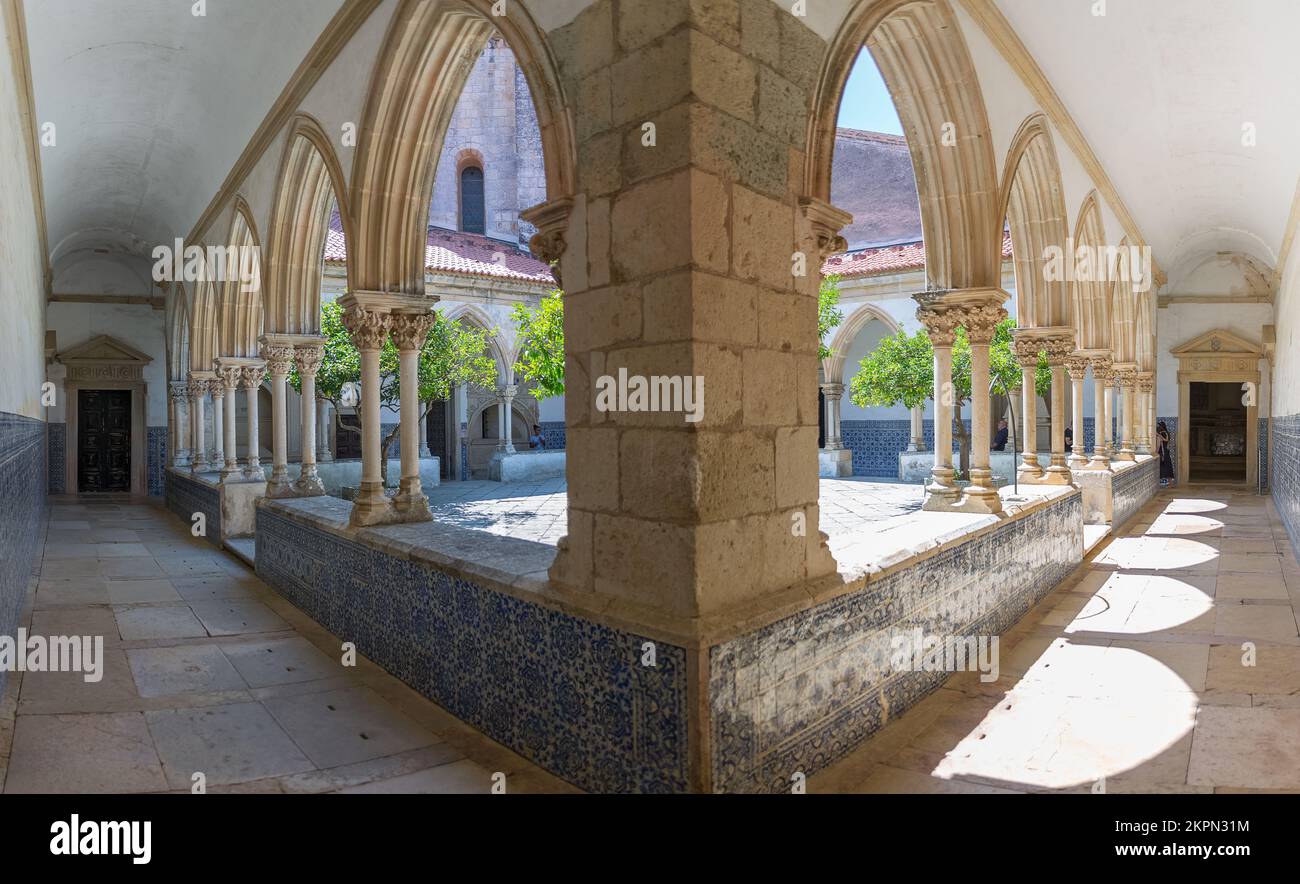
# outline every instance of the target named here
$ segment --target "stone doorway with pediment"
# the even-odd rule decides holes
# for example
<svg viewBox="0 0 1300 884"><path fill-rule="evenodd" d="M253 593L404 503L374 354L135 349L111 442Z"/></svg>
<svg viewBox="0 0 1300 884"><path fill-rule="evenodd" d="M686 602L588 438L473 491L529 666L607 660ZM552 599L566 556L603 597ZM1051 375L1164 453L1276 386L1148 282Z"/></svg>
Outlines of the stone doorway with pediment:
<svg viewBox="0 0 1300 884"><path fill-rule="evenodd" d="M63 386L66 406L67 442L65 446L67 489L70 494L88 486L80 472L80 458L83 416L79 413L84 391L122 391L129 395L129 439L126 444L129 455L129 490L132 495L144 496L148 494L147 434L146 426L147 385L144 379L144 368L153 361L151 357L108 335L102 335L56 354L55 361L65 366L66 374Z"/></svg>
<svg viewBox="0 0 1300 884"><path fill-rule="evenodd" d="M1178 361L1179 407L1176 448L1177 458L1177 478L1180 483L1196 482L1233 483L1240 482L1252 486L1258 484L1258 422L1261 375L1258 362L1264 355L1261 346L1229 331L1220 329L1204 333L1169 351ZM1213 452L1224 452L1224 457L1232 457L1239 448L1244 458L1244 477L1232 482L1223 478L1225 474L1211 465ZM1231 385L1239 398L1228 408L1211 408L1215 403L1224 404L1227 385ZM1194 450L1204 456L1207 465L1198 473L1192 463ZM1245 408L1244 428L1240 426L1240 409Z"/></svg>

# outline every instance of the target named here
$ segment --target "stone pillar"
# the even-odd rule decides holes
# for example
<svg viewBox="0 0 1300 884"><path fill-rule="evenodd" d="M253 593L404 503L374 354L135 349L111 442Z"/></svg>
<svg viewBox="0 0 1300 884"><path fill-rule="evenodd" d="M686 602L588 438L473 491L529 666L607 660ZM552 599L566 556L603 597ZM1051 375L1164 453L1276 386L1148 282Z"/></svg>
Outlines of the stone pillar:
<svg viewBox="0 0 1300 884"><path fill-rule="evenodd" d="M247 465L244 471L244 478L249 481L258 482L266 481L266 476L260 464L259 441L259 416L258 393L266 372L262 365L247 365L241 368L241 385L245 391L247 407L247 432L248 446Z"/></svg>
<svg viewBox="0 0 1300 884"><path fill-rule="evenodd" d="M516 454L512 439L512 404L518 389L516 385L506 385L498 389L499 439L497 450L499 454Z"/></svg>
<svg viewBox="0 0 1300 884"><path fill-rule="evenodd" d="M1118 460L1135 461L1134 424L1134 396L1136 380L1136 367L1127 364L1115 372L1117 389L1122 399Z"/></svg>
<svg viewBox="0 0 1300 884"><path fill-rule="evenodd" d="M996 304L979 302L963 308L963 321L971 349L972 431L970 483L960 505L964 511L991 513L1002 512L1001 499L993 483L990 461L991 431L990 374L990 349L996 326L1007 314L1000 301Z"/></svg>
<svg viewBox="0 0 1300 884"><path fill-rule="evenodd" d="M1074 354L1065 360L1065 366L1072 384L1072 402L1073 406L1072 425L1073 443L1071 452L1067 462L1072 469L1080 469L1086 466L1088 462L1085 451L1083 388L1088 366L1087 358Z"/></svg>
<svg viewBox="0 0 1300 884"><path fill-rule="evenodd" d="M319 416L319 425L316 440L316 457L318 462L325 463L333 462L334 458L332 450L331 430L333 405L329 400L321 399L317 401L317 412Z"/></svg>
<svg viewBox="0 0 1300 884"><path fill-rule="evenodd" d="M1073 332L1069 332L1069 337L1054 337L1045 341L1045 349L1052 379L1051 394L1051 462L1045 477L1049 484L1065 485L1072 483L1073 479L1065 450L1066 405L1065 398L1067 379L1066 360L1070 358L1075 344Z"/></svg>
<svg viewBox="0 0 1300 884"><path fill-rule="evenodd" d="M843 383L821 383L825 406L825 417L826 425L824 450L831 451L843 449L842 433L840 413L840 404L845 389Z"/></svg>
<svg viewBox="0 0 1300 884"><path fill-rule="evenodd" d="M351 524L358 526L379 524L393 520L393 507L384 490L380 460L381 455L380 392L381 380L379 360L381 349L389 331L390 314L362 307L353 301L345 305L343 321L360 355L361 381L361 399L358 408L361 430L362 456L362 476L359 490L353 502Z"/></svg>
<svg viewBox="0 0 1300 884"><path fill-rule="evenodd" d="M188 412L189 402L188 383L184 381L174 381L169 384L170 397L173 413L172 438L172 466L177 468L188 467L190 463L189 437L187 436Z"/></svg>
<svg viewBox="0 0 1300 884"><path fill-rule="evenodd" d="M265 362L270 379L271 395L272 449L272 471L268 480L267 495L274 498L294 497L294 491L288 475L287 462L287 412L286 391L288 375L293 365L294 351L292 346L269 342L264 339L261 345L261 354Z"/></svg>
<svg viewBox="0 0 1300 884"><path fill-rule="evenodd" d="M211 464L214 470L218 468L225 462L224 447L225 442L224 421L225 412L224 403L226 391L224 382L218 377L208 381L210 393L213 405L213 440Z"/></svg>
<svg viewBox="0 0 1300 884"><path fill-rule="evenodd" d="M193 454L191 464L191 472L195 474L207 471L208 467L206 449L204 411L204 399L208 392L207 381L191 376L188 389L191 405L190 409L193 446Z"/></svg>
<svg viewBox="0 0 1300 884"><path fill-rule="evenodd" d="M1137 376L1138 401L1136 407L1136 454L1145 455L1151 455L1154 449L1149 445L1154 433L1154 425L1151 418L1152 406L1151 402L1154 388L1152 372L1139 372Z"/></svg>
<svg viewBox="0 0 1300 884"><path fill-rule="evenodd" d="M951 509L960 501L961 493L956 483L953 465L953 406L955 399L952 382L952 352L956 331L961 321L960 312L926 305L921 296L915 296L922 307L917 311L918 319L926 329L934 355L934 444L935 454L931 481L927 488L926 509L937 510Z"/></svg>
<svg viewBox="0 0 1300 884"><path fill-rule="evenodd" d="M1110 470L1109 432L1110 410L1108 393L1112 369L1112 362L1108 356L1094 356L1090 360L1093 369L1094 389L1094 422L1095 426L1093 455L1088 468Z"/></svg>
<svg viewBox="0 0 1300 884"><path fill-rule="evenodd" d="M419 390L419 361L421 352L436 318L432 312L425 311L414 313L394 313L391 318L391 336L399 352L401 475L399 491L393 503L405 522L433 520L428 508L427 497L423 494L420 473L420 427L422 414Z"/></svg>
<svg viewBox="0 0 1300 884"><path fill-rule="evenodd" d="M223 364L217 369L218 375L224 386L224 411L225 461L221 471L222 481L234 481L242 478L237 451L237 428L236 424L237 394L242 376L242 369L236 365Z"/></svg>
<svg viewBox="0 0 1300 884"><path fill-rule="evenodd" d="M419 423L419 456L422 458L430 458L433 456L428 444L427 419L426 419L428 403L422 400L419 404L419 413L421 416Z"/></svg>
<svg viewBox="0 0 1300 884"><path fill-rule="evenodd" d="M911 431L908 452L923 452L927 450L925 441L923 424L924 420L924 407L918 405L910 409Z"/></svg>
<svg viewBox="0 0 1300 884"><path fill-rule="evenodd" d="M1037 457L1037 407L1036 376L1040 350L1040 342L1021 333L1014 338L1014 347L1022 372L1021 408L1022 450L1021 462L1017 469L1018 481L1029 484L1037 484L1042 481L1044 474Z"/></svg>
<svg viewBox="0 0 1300 884"><path fill-rule="evenodd" d="M301 426L301 471L298 479L293 486L293 492L299 497L324 496L325 489L317 471L317 400L315 390L316 377L322 363L324 351L323 346L318 344L300 344L295 347L294 357L301 384L300 422Z"/></svg>

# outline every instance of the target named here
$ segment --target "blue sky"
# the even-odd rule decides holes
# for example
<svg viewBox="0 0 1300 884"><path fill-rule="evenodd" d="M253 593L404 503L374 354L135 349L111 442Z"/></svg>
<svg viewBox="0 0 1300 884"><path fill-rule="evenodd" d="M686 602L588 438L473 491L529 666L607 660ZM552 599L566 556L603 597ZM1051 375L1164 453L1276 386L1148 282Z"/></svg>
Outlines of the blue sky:
<svg viewBox="0 0 1300 884"><path fill-rule="evenodd" d="M869 52L863 49L859 54L848 79L839 110L838 126L898 135L903 133L892 99Z"/></svg>

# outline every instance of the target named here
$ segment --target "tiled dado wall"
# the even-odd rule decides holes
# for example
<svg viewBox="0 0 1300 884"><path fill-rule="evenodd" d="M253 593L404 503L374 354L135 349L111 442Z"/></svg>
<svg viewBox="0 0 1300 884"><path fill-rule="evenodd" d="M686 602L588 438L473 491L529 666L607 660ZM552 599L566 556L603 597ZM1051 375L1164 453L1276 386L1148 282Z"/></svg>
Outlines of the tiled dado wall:
<svg viewBox="0 0 1300 884"><path fill-rule="evenodd" d="M163 477L166 507L188 525L193 523L193 514L202 512L205 516L206 540L221 549L222 545L220 489L180 474L173 470L166 470Z"/></svg>
<svg viewBox="0 0 1300 884"><path fill-rule="evenodd" d="M33 566L45 527L47 443L45 421L0 412L0 497L5 503L0 509L0 635L14 636L33 570ZM0 694L5 687L6 673L0 670Z"/></svg>
<svg viewBox="0 0 1300 884"><path fill-rule="evenodd" d="M49 423L47 433L48 493L52 495L75 494L78 490L69 484L69 479L66 475L66 463L67 427L65 423ZM167 427L148 427L146 444L148 493L153 496L162 496L165 491L164 475L167 461Z"/></svg>
<svg viewBox="0 0 1300 884"><path fill-rule="evenodd" d="M546 447L550 450L561 450L566 448L566 424L562 421L544 421L539 424Z"/></svg>
<svg viewBox="0 0 1300 884"><path fill-rule="evenodd" d="M789 792L794 773L810 775L836 761L943 683L947 673L895 671L891 665L892 637L919 627L925 635L954 636L998 635L1006 631L1080 563L1082 555L1082 502L1074 492L1040 509L846 595L710 649L711 750L715 792Z"/></svg>
<svg viewBox="0 0 1300 884"><path fill-rule="evenodd" d="M1122 526L1159 492L1159 458L1153 457L1132 468L1114 473L1112 477L1112 518L1111 525L1117 528Z"/></svg>
<svg viewBox="0 0 1300 884"><path fill-rule="evenodd" d="M1290 537L1293 548L1300 551L1300 413L1272 418L1272 446L1269 456L1271 474L1269 478L1272 497Z"/></svg>
<svg viewBox="0 0 1300 884"><path fill-rule="evenodd" d="M257 512L257 574L285 598L403 681L487 735L583 789L601 792L685 792L689 787L688 711L692 692L683 648L656 641L654 666L642 665L646 638L533 603L373 545L364 536L342 537L284 504L263 504ZM892 630L918 627L931 634L999 634L1007 629L1081 561L1081 499L1076 492L867 587L711 649L708 697L712 776L716 792L785 791L793 771L809 774L839 758L944 681L944 674L889 671Z"/></svg>
<svg viewBox="0 0 1300 884"><path fill-rule="evenodd" d="M600 792L683 792L688 788L686 650L656 642L653 666L642 665L644 638L550 609L448 574L433 567L356 542L263 506L257 510L257 574L280 594L379 665L466 722L534 762L585 789Z"/></svg>

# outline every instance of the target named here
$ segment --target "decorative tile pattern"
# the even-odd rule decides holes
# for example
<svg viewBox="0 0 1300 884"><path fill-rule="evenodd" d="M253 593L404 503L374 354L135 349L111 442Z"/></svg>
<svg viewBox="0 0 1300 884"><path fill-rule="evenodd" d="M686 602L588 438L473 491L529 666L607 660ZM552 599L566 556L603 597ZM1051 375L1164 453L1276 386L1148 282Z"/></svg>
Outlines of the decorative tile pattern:
<svg viewBox="0 0 1300 884"><path fill-rule="evenodd" d="M1112 526L1117 528L1123 525L1139 511L1159 490L1159 460L1154 457L1132 468L1112 475Z"/></svg>
<svg viewBox="0 0 1300 884"><path fill-rule="evenodd" d="M891 662L893 636L904 630L944 636L996 635L1006 631L1080 563L1082 555L1082 503L1076 493L846 595L710 649L711 764L715 792L785 792L794 773L809 775L846 755L868 737L943 683L947 673L895 671Z"/></svg>
<svg viewBox="0 0 1300 884"><path fill-rule="evenodd" d="M547 450L563 450L566 446L566 424L562 421L549 421L540 423L541 431Z"/></svg>
<svg viewBox="0 0 1300 884"><path fill-rule="evenodd" d="M66 444L67 428L65 423L50 423L46 425L47 441L48 491L50 495L66 495Z"/></svg>
<svg viewBox="0 0 1300 884"><path fill-rule="evenodd" d="M1291 540L1293 549L1300 549L1300 414L1272 417L1273 444L1270 453L1270 484L1272 497Z"/></svg>
<svg viewBox="0 0 1300 884"><path fill-rule="evenodd" d="M172 470L164 470L164 493L166 508L188 524L192 524L194 514L200 512L205 513L206 539L215 546L222 548L220 490L205 483L188 478Z"/></svg>
<svg viewBox="0 0 1300 884"><path fill-rule="evenodd" d="M147 475L148 493L152 496L162 496L165 490L164 475L168 458L167 427L148 427L147 432L147 447L148 471Z"/></svg>
<svg viewBox="0 0 1300 884"><path fill-rule="evenodd" d="M898 455L906 450L911 440L911 420L841 420L841 434L844 446L852 451L853 475L897 478L899 474L899 464ZM932 450L934 445L934 426L932 420L924 420L923 425L923 436L927 450ZM953 448L955 453L961 448L954 433ZM963 419L967 432L971 431L971 419Z"/></svg>
<svg viewBox="0 0 1300 884"><path fill-rule="evenodd" d="M528 602L260 508L257 514L257 573L276 591L385 669L466 722L538 764L585 789L600 792L685 792L688 783L686 655L684 649L656 642L656 666L641 665L645 639Z"/></svg>
<svg viewBox="0 0 1300 884"><path fill-rule="evenodd" d="M1261 494L1265 493L1270 489L1268 460L1269 456L1268 446L1269 424L1269 418L1258 418L1258 428L1257 432L1258 446L1258 489Z"/></svg>
<svg viewBox="0 0 1300 884"><path fill-rule="evenodd" d="M0 497L5 503L0 509L0 635L14 635L30 581L46 522L47 464L48 455L47 426L44 421L7 413L0 413ZM4 689L7 673L0 670L0 694Z"/></svg>

